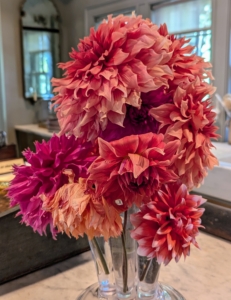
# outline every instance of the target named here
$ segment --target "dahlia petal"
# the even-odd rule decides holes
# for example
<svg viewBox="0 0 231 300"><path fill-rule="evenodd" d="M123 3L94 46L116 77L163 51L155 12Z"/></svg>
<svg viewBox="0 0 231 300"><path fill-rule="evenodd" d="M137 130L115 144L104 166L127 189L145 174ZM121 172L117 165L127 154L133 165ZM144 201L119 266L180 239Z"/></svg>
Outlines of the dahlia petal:
<svg viewBox="0 0 231 300"><path fill-rule="evenodd" d="M169 226L169 222L164 223L159 229L158 228L157 234L162 235L164 235L170 233L172 230L172 226Z"/></svg>
<svg viewBox="0 0 231 300"><path fill-rule="evenodd" d="M108 66L114 66L119 65L130 55L132 55L128 53L130 52L125 53L122 49L115 49L115 51L113 51L111 55L112 55L112 56L108 62L107 63Z"/></svg>
<svg viewBox="0 0 231 300"><path fill-rule="evenodd" d="M133 154L129 153L128 155L132 162L133 166L133 170L134 178L138 178L139 175L146 170L149 166L149 161L148 159L137 154Z"/></svg>
<svg viewBox="0 0 231 300"><path fill-rule="evenodd" d="M148 257L154 252L150 247L138 247L137 250L137 254L141 256Z"/></svg>

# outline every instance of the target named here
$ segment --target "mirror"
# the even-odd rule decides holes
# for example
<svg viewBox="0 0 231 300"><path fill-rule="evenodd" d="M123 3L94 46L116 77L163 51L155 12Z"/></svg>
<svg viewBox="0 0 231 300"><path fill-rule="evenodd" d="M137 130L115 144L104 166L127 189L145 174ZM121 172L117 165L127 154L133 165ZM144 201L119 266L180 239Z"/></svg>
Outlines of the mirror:
<svg viewBox="0 0 231 300"><path fill-rule="evenodd" d="M35 102L38 99L45 100L49 100L53 97L52 88L50 81L52 77L59 77L59 70L56 65L60 60L60 33L59 29L60 25L60 19L57 10L52 1L48 0L26 0L21 7L21 21L23 65L23 90L25 99L31 100L31 102Z"/></svg>

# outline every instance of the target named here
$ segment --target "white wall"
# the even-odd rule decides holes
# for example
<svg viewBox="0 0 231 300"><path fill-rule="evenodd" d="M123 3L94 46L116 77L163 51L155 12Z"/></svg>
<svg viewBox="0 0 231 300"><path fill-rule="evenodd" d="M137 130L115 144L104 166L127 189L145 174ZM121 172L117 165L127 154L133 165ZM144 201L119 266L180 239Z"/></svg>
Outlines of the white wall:
<svg viewBox="0 0 231 300"><path fill-rule="evenodd" d="M33 106L24 100L22 88L22 72L21 59L20 36L19 17L20 19L20 8L21 0L0 0L1 11L0 9L1 16L0 18L1 22L0 31L2 46L2 51L1 55L3 64L1 68L3 72L2 76L3 80L1 90L2 91L1 98L5 105L6 123L4 126L7 132L8 138L8 143L15 142L14 125L17 124L27 124L35 121L35 114ZM4 117L0 115L1 120Z"/></svg>

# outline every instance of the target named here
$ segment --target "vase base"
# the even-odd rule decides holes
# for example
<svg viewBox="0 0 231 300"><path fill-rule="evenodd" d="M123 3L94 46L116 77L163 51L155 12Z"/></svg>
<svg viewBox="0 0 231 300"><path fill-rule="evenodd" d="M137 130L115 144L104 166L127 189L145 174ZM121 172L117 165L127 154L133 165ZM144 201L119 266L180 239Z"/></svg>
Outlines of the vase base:
<svg viewBox="0 0 231 300"><path fill-rule="evenodd" d="M185 300L185 298L176 290L170 286L166 285L162 283L159 284L160 288L161 292L162 290L161 297L157 300Z"/></svg>
<svg viewBox="0 0 231 300"><path fill-rule="evenodd" d="M96 283L90 286L80 294L76 300L94 300L99 299L106 300L104 299L112 300L116 300L118 299L115 292L114 294L111 292L107 294L108 293L100 293L98 283ZM148 299L149 300L185 300L185 298L176 290L170 286L160 283L159 286L160 290L160 294L158 298ZM138 296L137 299L139 299Z"/></svg>

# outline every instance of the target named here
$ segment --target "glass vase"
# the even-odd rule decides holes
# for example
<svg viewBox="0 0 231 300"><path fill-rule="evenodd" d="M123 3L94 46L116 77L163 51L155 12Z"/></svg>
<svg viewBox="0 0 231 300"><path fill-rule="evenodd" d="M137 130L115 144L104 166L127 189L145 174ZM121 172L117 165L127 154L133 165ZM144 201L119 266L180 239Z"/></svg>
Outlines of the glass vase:
<svg viewBox="0 0 231 300"><path fill-rule="evenodd" d="M144 300L185 300L185 298L176 290L170 286L163 284L158 281L161 266L155 258L151 259L137 255L138 268L138 272L137 291L137 298Z"/></svg>
<svg viewBox="0 0 231 300"><path fill-rule="evenodd" d="M130 299L157 300L185 300L185 298L177 291L171 287L158 282L159 274L161 267L157 262L155 258L151 260L141 256L137 255L137 242L131 238L130 233L133 227L130 221L130 215L138 210L134 207L132 207L121 215L123 226L123 231L120 237L114 238L110 238L109 241L105 241L103 237L96 237L89 241L98 277L98 283L92 285L81 294L78 298L78 300L96 300L100 298L112 300Z"/></svg>
<svg viewBox="0 0 231 300"><path fill-rule="evenodd" d="M114 238L110 238L110 245L115 279L116 297L119 299L132 299L136 298L136 279L137 275L136 260L136 255L137 245L136 241L131 238L130 234L130 230L132 230L133 226L130 221L130 215L136 211L136 209L134 206L129 209L121 216L123 225L123 231L120 237Z"/></svg>
<svg viewBox="0 0 231 300"><path fill-rule="evenodd" d="M137 258L138 262L138 275L137 290L137 294L139 299L162 299L161 296L161 291L158 282L160 267L160 266L156 260L157 259L147 259L147 257L139 256L138 254Z"/></svg>
<svg viewBox="0 0 231 300"><path fill-rule="evenodd" d="M92 254L96 269L98 280L98 297L108 298L109 297L115 294L115 279L113 269L111 250L110 248L109 241L105 241L103 237L96 237L91 240L89 240L89 242Z"/></svg>

